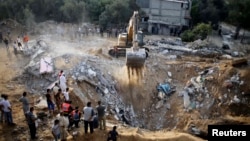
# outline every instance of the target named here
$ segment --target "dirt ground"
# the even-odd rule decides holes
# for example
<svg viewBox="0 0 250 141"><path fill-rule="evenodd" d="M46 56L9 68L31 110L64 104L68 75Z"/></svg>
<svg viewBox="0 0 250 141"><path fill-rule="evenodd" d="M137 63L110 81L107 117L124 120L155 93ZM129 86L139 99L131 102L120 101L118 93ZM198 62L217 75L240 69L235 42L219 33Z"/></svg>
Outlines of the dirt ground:
<svg viewBox="0 0 250 141"><path fill-rule="evenodd" d="M249 66L239 67L233 67L229 59L208 58L192 55L186 55L175 52L169 52L166 56L154 47L150 47L150 55L143 70L143 77L139 77L139 82L136 75L134 80L128 78L127 70L125 66L125 58L113 58L108 55L108 49L117 42L116 38L101 37L98 35L92 35L80 37L76 37L70 26L66 24L58 25L49 22L38 24L37 28L30 33L30 40L34 41L39 39L43 39L49 44L50 48L47 54L55 58L55 73L62 69L67 72L80 62L82 58L91 56L97 58L91 64L104 72L112 75L117 82L117 90L126 105L132 105L135 113L135 120L137 120L139 126L135 127L130 127L119 121L118 122L110 112L107 118L108 120L108 129L111 129L113 125L118 125L118 131L121 135L118 141L168 141L183 140L188 141L205 140L191 135L189 131L190 126L194 126L202 131L207 132L207 125L212 124L249 124L250 120L249 115L250 103L248 98L249 94L250 75ZM12 46L8 51L2 42L0 47L1 56L0 57L0 92L9 95L10 101L13 108L13 117L14 121L17 125L13 127L9 127L3 124L0 125L0 140L29 140L29 135L28 128L23 115L21 104L18 100L20 98L23 91L28 91L28 98L32 101L36 101L44 92L35 93L29 92L25 81L31 81L31 78L19 81L25 70L25 66L30 62L30 57L22 54L14 54ZM190 110L186 110L183 105L183 98L179 94L190 82L191 78L209 68L216 68L210 79L206 81L205 85L209 93L209 98L201 97L204 107ZM73 89L70 94L74 106L78 106L82 109L87 101L92 101L94 107L102 96L97 93L94 87L84 82L75 82L69 75L68 86ZM157 97L158 92L156 88L159 83L163 83L167 80L176 87L176 92L166 98L161 108L155 108L159 101ZM80 140L99 141L104 140L107 136L107 131L99 131L97 128L93 135L87 135L83 134L83 128L73 130L79 132L79 135L69 140ZM240 79L245 82L243 85L228 89L223 86L224 81L238 73L240 74ZM52 136L50 132L50 125L42 125L38 130L38 135L41 140L52 140ZM11 28L11 38L15 40L22 30L15 28ZM158 36L148 35L145 40L161 40L167 36ZM230 102L236 94L243 102L235 104ZM56 33L54 29L59 29L56 27L63 27L64 32ZM224 103L221 102L221 97L225 96L226 93L227 97ZM177 55L177 59L168 59L172 55ZM65 56L70 59L65 62ZM79 96L79 93L83 93L83 97ZM249 61L249 56L245 56ZM6 27L2 27L2 31ZM71 130L70 134L74 133ZM217 41L217 39L210 38Z"/></svg>

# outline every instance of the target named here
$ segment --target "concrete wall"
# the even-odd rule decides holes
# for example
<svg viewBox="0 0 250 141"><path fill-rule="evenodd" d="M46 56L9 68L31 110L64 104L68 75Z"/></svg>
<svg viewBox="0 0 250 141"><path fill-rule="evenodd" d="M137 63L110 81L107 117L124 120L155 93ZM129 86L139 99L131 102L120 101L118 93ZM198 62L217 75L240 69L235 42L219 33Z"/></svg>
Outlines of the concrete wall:
<svg viewBox="0 0 250 141"><path fill-rule="evenodd" d="M149 32L155 32L155 34L161 34L159 33L165 34L170 31L168 28L172 27L175 28L180 28L183 26L189 26L189 19L186 17L190 17L191 1L191 0L190 1L189 5L189 9L186 8L187 3L188 5L188 0L182 0L184 1L176 0L146 0L146 1L142 0L137 0L138 5L140 6L141 5L139 4L144 2L144 6L142 10L146 12L149 17L149 24L148 28ZM149 4L147 9L145 5L145 3ZM159 29L154 29L156 28L161 28ZM154 31L158 30L157 31L157 32Z"/></svg>

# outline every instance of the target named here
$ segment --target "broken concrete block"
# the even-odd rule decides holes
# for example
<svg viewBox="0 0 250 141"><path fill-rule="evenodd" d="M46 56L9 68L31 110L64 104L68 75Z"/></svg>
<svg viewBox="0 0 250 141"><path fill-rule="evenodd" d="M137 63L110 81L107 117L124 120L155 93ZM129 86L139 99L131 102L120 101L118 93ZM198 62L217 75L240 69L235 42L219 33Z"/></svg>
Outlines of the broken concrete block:
<svg viewBox="0 0 250 141"><path fill-rule="evenodd" d="M164 92L160 91L159 93L158 91L158 96L156 96L160 99L163 99L165 95Z"/></svg>
<svg viewBox="0 0 250 141"><path fill-rule="evenodd" d="M169 72L167 72L169 77L172 77L172 73L168 71Z"/></svg>
<svg viewBox="0 0 250 141"><path fill-rule="evenodd" d="M248 64L248 60L244 58L238 58L240 59L235 59L231 61L231 65L235 67L243 65L247 65Z"/></svg>
<svg viewBox="0 0 250 141"><path fill-rule="evenodd" d="M184 103L184 107L187 108L189 107L191 102L190 103L190 98L188 94L189 93L184 93L183 97Z"/></svg>
<svg viewBox="0 0 250 141"><path fill-rule="evenodd" d="M38 104L35 105L36 108L40 109L44 109L48 108L46 99L41 99Z"/></svg>
<svg viewBox="0 0 250 141"><path fill-rule="evenodd" d="M233 87L233 83L229 80L225 80L227 81L224 81L223 86L224 87L228 89L232 88Z"/></svg>
<svg viewBox="0 0 250 141"><path fill-rule="evenodd" d="M161 108L163 105L163 100L161 100L158 102L157 103L155 107L157 109Z"/></svg>

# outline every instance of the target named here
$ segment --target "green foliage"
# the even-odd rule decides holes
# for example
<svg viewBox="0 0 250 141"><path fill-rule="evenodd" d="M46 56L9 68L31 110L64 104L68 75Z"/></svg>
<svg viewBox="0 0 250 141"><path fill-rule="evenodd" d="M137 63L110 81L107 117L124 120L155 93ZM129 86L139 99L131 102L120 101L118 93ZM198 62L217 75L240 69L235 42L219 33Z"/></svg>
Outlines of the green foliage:
<svg viewBox="0 0 250 141"><path fill-rule="evenodd" d="M205 23L210 23L215 25L218 24L219 21L222 21L227 17L228 11L227 5L225 4L225 0L193 0L192 4L191 13L192 20L194 25L195 25L202 22Z"/></svg>
<svg viewBox="0 0 250 141"><path fill-rule="evenodd" d="M197 25L193 30L193 32L196 36L197 37L203 40L211 33L212 29L211 25L209 24L201 23Z"/></svg>
<svg viewBox="0 0 250 141"><path fill-rule="evenodd" d="M111 4L106 6L106 10L100 15L99 19L100 25L104 26L105 27L110 25L111 24L115 24L117 25L123 23L128 23L130 17L132 16L133 12L133 11L129 9L129 5L128 0L116 0Z"/></svg>
<svg viewBox="0 0 250 141"><path fill-rule="evenodd" d="M229 14L228 21L233 24L237 26L243 27L244 28L248 28L249 30L250 26L249 22L250 16L250 11L249 9L250 5L250 1L248 0L229 0L229 5L228 5L230 9Z"/></svg>
<svg viewBox="0 0 250 141"><path fill-rule="evenodd" d="M188 30L184 31L181 35L181 37L182 41L187 42L191 42L195 40L195 35L192 30Z"/></svg>
<svg viewBox="0 0 250 141"><path fill-rule="evenodd" d="M84 13L84 9L85 5L83 2L79 2L70 0L64 0L64 4L61 6L59 10L62 14L63 18L61 20L65 22L77 22L81 21L83 13Z"/></svg>
<svg viewBox="0 0 250 141"><path fill-rule="evenodd" d="M28 8L26 8L23 10L24 20L25 24L28 29L34 28L33 27L35 24L35 18L33 12L32 14L32 10L31 12Z"/></svg>
<svg viewBox="0 0 250 141"><path fill-rule="evenodd" d="M210 24L201 23L199 24L196 26L195 26L193 30L187 30L182 33L181 37L184 42L191 42L197 39L201 39L202 40L206 39L207 36L211 33L212 29L212 28Z"/></svg>
<svg viewBox="0 0 250 141"><path fill-rule="evenodd" d="M6 1L1 1L0 6L0 19L4 19L9 18L17 20L17 21L27 25L27 26L31 26L35 22L41 22L47 20L54 20L60 22L70 22L74 23L89 20L94 23L100 23L104 28L110 25L118 25L122 23L128 23L129 19L132 15L134 10L139 10L139 8L136 4L136 0L4 0Z"/></svg>

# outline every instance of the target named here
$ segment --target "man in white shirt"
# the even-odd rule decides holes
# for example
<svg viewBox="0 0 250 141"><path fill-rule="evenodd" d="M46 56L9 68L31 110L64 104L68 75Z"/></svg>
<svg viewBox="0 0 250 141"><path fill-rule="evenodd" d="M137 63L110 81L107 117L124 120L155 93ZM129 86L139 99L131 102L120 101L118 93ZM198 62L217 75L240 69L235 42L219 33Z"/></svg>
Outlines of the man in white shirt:
<svg viewBox="0 0 250 141"><path fill-rule="evenodd" d="M66 83L66 79L65 74L62 74L60 77L59 81L60 85L60 87L62 90L62 92L65 92L67 87Z"/></svg>
<svg viewBox="0 0 250 141"><path fill-rule="evenodd" d="M61 134L60 135L61 141L66 141L68 135L67 128L69 125L69 121L67 116L66 116L62 113L60 113L59 122L60 128L60 132Z"/></svg>
<svg viewBox="0 0 250 141"><path fill-rule="evenodd" d="M63 92L64 96L64 100L67 101L71 100L70 99L69 96L69 87L68 89L67 87L65 92Z"/></svg>
<svg viewBox="0 0 250 141"><path fill-rule="evenodd" d="M12 115L12 111L10 103L8 100L8 96L6 95L3 96L4 100L2 100L0 104L3 108L4 113L5 117L6 122L7 120L8 125L13 125L14 123L13 122Z"/></svg>
<svg viewBox="0 0 250 141"><path fill-rule="evenodd" d="M87 106L84 107L83 110L84 124L85 134L89 133L88 132L88 125L90 128L90 133L92 134L94 132L93 127L94 111L93 108L91 106L91 102L89 102L88 101Z"/></svg>

